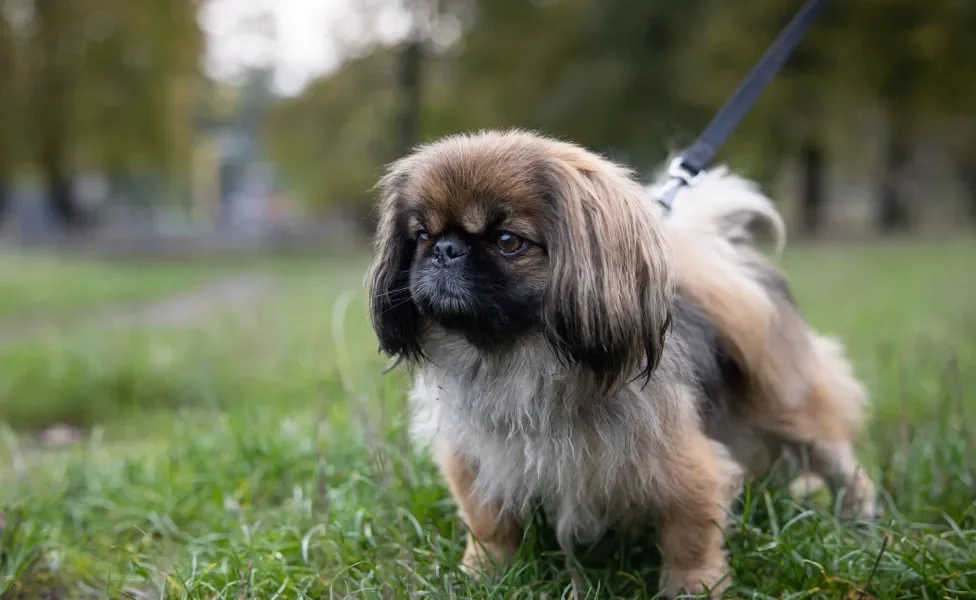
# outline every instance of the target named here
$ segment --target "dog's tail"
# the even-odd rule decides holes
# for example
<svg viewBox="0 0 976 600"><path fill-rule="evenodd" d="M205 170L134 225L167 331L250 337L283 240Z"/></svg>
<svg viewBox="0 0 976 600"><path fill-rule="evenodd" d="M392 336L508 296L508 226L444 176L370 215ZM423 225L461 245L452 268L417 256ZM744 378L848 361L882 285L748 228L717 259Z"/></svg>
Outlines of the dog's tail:
<svg viewBox="0 0 976 600"><path fill-rule="evenodd" d="M706 313L746 365L762 364L772 329L776 323L780 307L768 284L772 280L781 281L785 290L785 279L757 248L758 233L767 232L777 253L784 247L786 235L785 224L773 204L753 183L732 174L724 167L707 172L697 185L680 189L669 216L663 218L663 224L672 252L672 262L679 291L694 300ZM661 208L655 201L653 209L661 213Z"/></svg>
<svg viewBox="0 0 976 600"><path fill-rule="evenodd" d="M785 223L771 201L754 184L721 168L709 172L696 186L679 190L670 215L662 220L672 251L672 262L679 291L694 301L709 317L758 392L779 406L779 416L787 421L828 419L833 422L806 422L800 429L818 431L820 436L841 437L858 424L865 394L849 369L841 347L811 330L799 313L785 275L761 252L758 243L762 233L770 240L777 255L784 247L786 238ZM818 415L807 410L811 401L825 409Z"/></svg>
<svg viewBox="0 0 976 600"><path fill-rule="evenodd" d="M696 186L679 190L669 220L672 225L687 230L697 230L700 234L721 237L736 245L744 244L753 245L764 235L773 243L775 253L779 254L785 246L787 236L784 221L769 198L763 194L755 183L732 174L725 166L708 171Z"/></svg>

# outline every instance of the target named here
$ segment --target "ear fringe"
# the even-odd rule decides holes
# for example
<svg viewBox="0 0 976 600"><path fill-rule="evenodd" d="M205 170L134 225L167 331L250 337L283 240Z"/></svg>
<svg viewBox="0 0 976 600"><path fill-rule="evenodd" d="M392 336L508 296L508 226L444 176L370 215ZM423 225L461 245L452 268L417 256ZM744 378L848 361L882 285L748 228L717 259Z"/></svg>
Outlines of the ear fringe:
<svg viewBox="0 0 976 600"><path fill-rule="evenodd" d="M374 259L365 278L372 324L379 340L381 351L399 359L419 360L423 358L423 352L418 338L420 323L419 311L410 299L409 282L409 271L413 259L414 243L405 235L396 206L397 192L405 183L407 162L403 158L392 165L379 184L382 193L379 205L380 218L375 240Z"/></svg>
<svg viewBox="0 0 976 600"><path fill-rule="evenodd" d="M647 210L642 189L626 169L573 145L552 142L545 149L549 162L546 186L551 203L550 246L551 276L544 305L545 322L556 347L573 361L585 365L608 385L617 385L634 376L649 376L660 361L674 288L669 261L670 254L658 215Z"/></svg>

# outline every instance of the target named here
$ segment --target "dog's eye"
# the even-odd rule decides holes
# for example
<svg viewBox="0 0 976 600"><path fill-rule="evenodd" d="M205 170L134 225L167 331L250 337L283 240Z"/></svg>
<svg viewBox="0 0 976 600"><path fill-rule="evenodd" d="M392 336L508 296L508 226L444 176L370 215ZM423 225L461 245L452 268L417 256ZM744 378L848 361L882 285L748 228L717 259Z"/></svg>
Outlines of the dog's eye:
<svg viewBox="0 0 976 600"><path fill-rule="evenodd" d="M522 251L526 245L525 241L521 238L509 232L499 232L495 238L495 246L503 255L510 256L514 255Z"/></svg>
<svg viewBox="0 0 976 600"><path fill-rule="evenodd" d="M417 235L418 240L421 241L427 241L431 238L428 232L421 230Z"/></svg>

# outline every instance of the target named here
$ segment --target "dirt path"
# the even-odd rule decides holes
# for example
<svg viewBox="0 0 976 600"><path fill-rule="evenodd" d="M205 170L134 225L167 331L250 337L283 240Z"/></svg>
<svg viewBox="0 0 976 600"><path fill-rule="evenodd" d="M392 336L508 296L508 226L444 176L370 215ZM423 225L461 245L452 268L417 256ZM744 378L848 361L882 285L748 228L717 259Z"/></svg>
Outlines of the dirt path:
<svg viewBox="0 0 976 600"><path fill-rule="evenodd" d="M58 337L67 330L96 329L121 329L150 326L187 326L203 322L212 314L253 305L272 296L276 290L275 282L270 277L259 275L242 275L222 278L206 286L159 299L138 303L130 303L104 306L87 314L65 320L36 317L25 320L10 320L0 323L0 347Z"/></svg>

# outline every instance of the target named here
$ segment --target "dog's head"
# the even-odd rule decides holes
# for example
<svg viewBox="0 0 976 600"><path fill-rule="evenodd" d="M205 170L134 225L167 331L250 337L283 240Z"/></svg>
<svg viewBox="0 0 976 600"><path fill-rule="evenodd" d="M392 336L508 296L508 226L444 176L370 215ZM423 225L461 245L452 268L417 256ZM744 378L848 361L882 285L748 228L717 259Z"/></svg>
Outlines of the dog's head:
<svg viewBox="0 0 976 600"><path fill-rule="evenodd" d="M382 192L375 256L367 279L372 321L384 352L417 361L425 355L421 332L428 326L460 333L482 351L497 353L537 332L564 357L609 380L645 369L648 374L660 359L673 291L665 241L656 214L647 207L644 192L625 169L573 145L518 131L452 136L424 147L393 164L379 184Z"/></svg>

